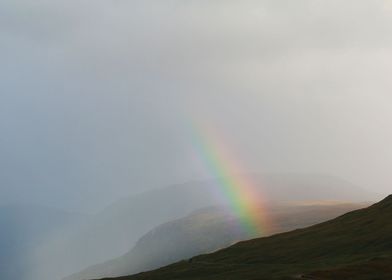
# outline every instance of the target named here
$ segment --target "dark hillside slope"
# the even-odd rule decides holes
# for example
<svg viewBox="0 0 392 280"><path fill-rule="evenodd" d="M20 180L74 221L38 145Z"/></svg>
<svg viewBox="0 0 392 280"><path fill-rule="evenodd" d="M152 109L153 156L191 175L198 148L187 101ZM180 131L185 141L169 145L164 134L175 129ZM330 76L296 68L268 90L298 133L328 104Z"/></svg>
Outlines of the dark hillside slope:
<svg viewBox="0 0 392 280"><path fill-rule="evenodd" d="M386 279L392 279L392 257L376 257L366 261L362 262L352 265L343 266L332 269L320 271L313 272L302 276L303 279L330 280L332 279L341 280L367 280L371 279L375 280Z"/></svg>
<svg viewBox="0 0 392 280"><path fill-rule="evenodd" d="M141 280L176 279L180 280L193 279L224 280L261 279L319 279L323 279L325 273L337 273L332 279L350 279L337 275L349 271L351 279L357 279L361 274L360 267L364 264L374 279L391 279L387 267L392 266L392 223L392 195L382 201L368 208L348 213L333 220L307 228L273 236L239 243L226 249L208 255L204 255L153 271L127 277L117 278L117 280ZM384 261L377 261L380 257Z"/></svg>

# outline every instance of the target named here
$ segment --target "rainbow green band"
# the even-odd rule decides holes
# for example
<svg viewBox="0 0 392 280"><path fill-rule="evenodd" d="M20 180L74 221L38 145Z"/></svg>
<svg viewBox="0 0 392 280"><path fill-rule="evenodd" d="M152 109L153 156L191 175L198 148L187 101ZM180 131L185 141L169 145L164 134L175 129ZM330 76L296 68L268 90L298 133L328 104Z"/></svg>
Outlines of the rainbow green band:
<svg viewBox="0 0 392 280"><path fill-rule="evenodd" d="M221 192L224 196L234 214L240 221L243 228L252 236L260 236L266 233L266 226L267 222L265 216L265 212L259 191L244 175L238 175L241 170L233 165L234 161L230 160L223 148L224 144L216 144L224 142L216 140L211 130L203 129L199 129L197 126L193 125L192 141L198 155L209 172L218 179Z"/></svg>

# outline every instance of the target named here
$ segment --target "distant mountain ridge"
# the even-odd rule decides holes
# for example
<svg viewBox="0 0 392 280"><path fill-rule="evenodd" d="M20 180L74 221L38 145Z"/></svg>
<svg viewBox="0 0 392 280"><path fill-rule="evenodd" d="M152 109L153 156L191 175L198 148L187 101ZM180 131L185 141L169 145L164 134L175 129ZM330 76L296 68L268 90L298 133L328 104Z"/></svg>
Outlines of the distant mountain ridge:
<svg viewBox="0 0 392 280"><path fill-rule="evenodd" d="M167 279L188 280L192 279L209 280L239 280L246 279L250 280L273 279L332 279L336 280L345 279L392 279L392 226L390 222L392 218L392 195L379 202L367 208L351 212L329 221L307 228L258 239L242 242L212 254L203 255L156 270L131 276L115 278L117 280L150 280ZM333 279L327 276L333 274Z"/></svg>
<svg viewBox="0 0 392 280"><path fill-rule="evenodd" d="M225 198L218 180L210 180L208 181L198 181L175 185L151 191L125 198L92 217L84 226L70 234L63 234L58 238L59 242L55 242L49 246L45 247L41 254L43 270L31 280L58 280L90 266L110 260L126 254L144 234L161 224L184 217L197 209L224 204ZM373 199L374 195L348 182L337 177L313 174L279 174L267 175L249 174L255 186L265 195L265 199L273 202L282 201L323 200L348 201L368 201ZM61 260L62 266L56 266L57 260Z"/></svg>
<svg viewBox="0 0 392 280"><path fill-rule="evenodd" d="M226 247L240 241L250 239L249 233L240 226L240 220L222 208L208 208L196 211L187 217L160 225L142 237L131 251L122 257L91 267L64 280L77 280L119 276L153 269L201 254L215 251ZM311 205L297 205L287 204L275 205L265 210L271 221L270 228L265 232L265 236L272 234L312 225L333 218L350 211L364 207L364 204L353 204L331 203L319 205L315 203Z"/></svg>

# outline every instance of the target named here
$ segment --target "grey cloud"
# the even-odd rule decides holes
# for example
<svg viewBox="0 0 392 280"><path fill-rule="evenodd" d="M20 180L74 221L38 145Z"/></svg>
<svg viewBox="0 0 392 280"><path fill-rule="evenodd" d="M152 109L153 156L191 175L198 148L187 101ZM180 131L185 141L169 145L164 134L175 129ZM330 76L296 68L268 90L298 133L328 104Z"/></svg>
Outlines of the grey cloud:
<svg viewBox="0 0 392 280"><path fill-rule="evenodd" d="M202 118L217 126L252 171L286 171L335 173L379 191L387 191L390 178L386 169L392 161L391 152L386 148L391 135L387 126L392 116L387 105L390 101L391 39L390 32L392 7L387 1L219 1L26 1L3 1L0 5L0 30L3 41L0 51L1 67L0 106L2 186L10 199L34 199L42 203L57 204L60 199L66 207L85 205L85 199L92 196L91 203L97 208L127 193L138 192L147 188L208 176L194 168L186 125L187 119Z"/></svg>

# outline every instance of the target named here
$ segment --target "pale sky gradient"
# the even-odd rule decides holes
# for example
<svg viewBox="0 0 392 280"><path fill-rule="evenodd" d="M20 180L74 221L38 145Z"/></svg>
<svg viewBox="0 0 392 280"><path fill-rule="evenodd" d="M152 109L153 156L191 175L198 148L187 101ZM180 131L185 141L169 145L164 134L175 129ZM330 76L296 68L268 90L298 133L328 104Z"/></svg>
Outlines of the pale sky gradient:
<svg viewBox="0 0 392 280"><path fill-rule="evenodd" d="M392 78L392 5L390 1L280 0L259 1L245 0L145 0L141 1L117 0L82 1L78 0L1 0L0 5L0 204L15 202L32 202L71 208L99 208L125 195L178 182L204 178L208 175L196 164L187 126L191 120L201 121L218 128L218 132L249 172L284 172L327 173L343 177L376 192L391 192L392 140Z"/></svg>

